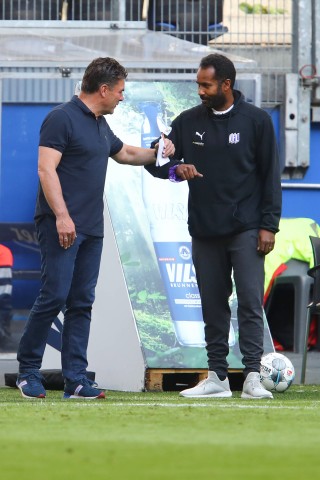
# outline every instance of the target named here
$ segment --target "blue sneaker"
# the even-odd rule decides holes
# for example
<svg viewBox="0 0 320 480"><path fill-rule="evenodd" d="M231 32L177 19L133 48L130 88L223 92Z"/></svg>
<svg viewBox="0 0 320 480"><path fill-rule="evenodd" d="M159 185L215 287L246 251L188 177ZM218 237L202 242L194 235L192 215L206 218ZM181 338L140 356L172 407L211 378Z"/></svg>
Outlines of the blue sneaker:
<svg viewBox="0 0 320 480"><path fill-rule="evenodd" d="M90 381L86 378L82 378L81 380L74 382L65 381L64 395L63 398L66 399L89 399L87 400L96 399L100 399L105 398L105 392L93 386L92 381Z"/></svg>
<svg viewBox="0 0 320 480"><path fill-rule="evenodd" d="M46 397L46 392L41 380L42 380L41 374L38 372L31 372L27 373L23 373L19 374L17 379L16 384L19 389L21 393L22 397L26 398L33 399L37 398L42 399Z"/></svg>
<svg viewBox="0 0 320 480"><path fill-rule="evenodd" d="M98 388L98 383L93 380L92 380L88 378L88 380L87 378L89 384L93 387L96 388Z"/></svg>

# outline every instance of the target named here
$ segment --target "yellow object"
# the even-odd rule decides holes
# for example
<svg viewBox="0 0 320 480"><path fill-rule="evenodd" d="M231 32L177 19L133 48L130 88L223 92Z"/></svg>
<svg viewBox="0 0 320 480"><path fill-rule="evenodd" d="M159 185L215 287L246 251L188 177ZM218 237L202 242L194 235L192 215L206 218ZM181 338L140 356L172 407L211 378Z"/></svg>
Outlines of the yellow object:
<svg viewBox="0 0 320 480"><path fill-rule="evenodd" d="M276 235L276 241L274 250L270 254L266 255L265 262L265 292L267 291L270 283L275 272L279 267L280 265L285 263L292 259L303 261L308 263L311 268L313 265L313 255L312 248L309 236L316 236L320 237L320 227L314 220L307 218L284 218L280 220L279 231Z"/></svg>

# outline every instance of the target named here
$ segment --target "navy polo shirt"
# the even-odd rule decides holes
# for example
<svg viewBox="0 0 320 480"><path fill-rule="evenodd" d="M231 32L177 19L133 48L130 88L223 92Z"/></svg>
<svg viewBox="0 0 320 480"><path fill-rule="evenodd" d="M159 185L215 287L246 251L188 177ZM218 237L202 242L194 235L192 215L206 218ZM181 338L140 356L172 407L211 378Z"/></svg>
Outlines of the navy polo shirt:
<svg viewBox="0 0 320 480"><path fill-rule="evenodd" d="M55 108L46 116L41 127L39 145L55 149L62 153L61 160L57 168L57 172L61 185L64 199L71 217L76 227L76 231L89 235L103 236L103 196L106 172L109 157L114 155L122 149L123 143L111 130L104 116L96 118L92 111L75 95L70 101ZM44 215L54 215L45 198L41 185L39 185L35 214L35 221L39 220Z"/></svg>

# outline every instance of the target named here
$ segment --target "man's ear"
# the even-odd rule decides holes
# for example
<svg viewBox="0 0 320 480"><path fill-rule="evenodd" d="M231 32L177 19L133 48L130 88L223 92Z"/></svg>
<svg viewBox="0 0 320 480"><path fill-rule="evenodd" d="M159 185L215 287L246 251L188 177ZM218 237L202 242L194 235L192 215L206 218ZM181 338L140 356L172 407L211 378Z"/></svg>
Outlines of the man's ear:
<svg viewBox="0 0 320 480"><path fill-rule="evenodd" d="M232 89L231 86L231 80L229 79L225 79L223 82L223 89L225 92Z"/></svg>
<svg viewBox="0 0 320 480"><path fill-rule="evenodd" d="M105 96L109 94L110 90L109 86L107 84L104 84L100 85L99 89L101 96L105 97Z"/></svg>

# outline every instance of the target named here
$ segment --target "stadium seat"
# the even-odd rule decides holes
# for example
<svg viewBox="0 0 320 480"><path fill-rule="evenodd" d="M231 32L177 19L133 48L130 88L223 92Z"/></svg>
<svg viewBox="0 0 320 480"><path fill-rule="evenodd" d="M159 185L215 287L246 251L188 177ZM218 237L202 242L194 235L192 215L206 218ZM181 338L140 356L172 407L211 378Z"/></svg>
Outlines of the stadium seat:
<svg viewBox="0 0 320 480"><path fill-rule="evenodd" d="M228 28L222 25L223 9L223 0L149 0L148 17L148 29L169 32L178 38L205 45L207 45L209 40L217 37L227 32Z"/></svg>
<svg viewBox="0 0 320 480"><path fill-rule="evenodd" d="M302 361L301 374L301 383L304 384L305 382L306 367L308 346L308 342L309 332L311 321L313 315L320 316L320 238L316 237L310 236L310 240L312 245L314 260L314 266L307 271L308 275L313 281L312 297L310 302L307 307L307 312L305 326L305 335L304 340Z"/></svg>
<svg viewBox="0 0 320 480"><path fill-rule="evenodd" d="M302 353L304 344L304 336L306 325L306 318L305 311L310 299L312 280L307 272L309 267L308 263L299 260L291 259L286 264L288 268L276 278L272 287L266 307L266 314L267 318L272 305L272 300L275 296L276 288L287 287L293 290L294 295L293 318L293 349L295 353ZM272 329L270 325L272 334Z"/></svg>

